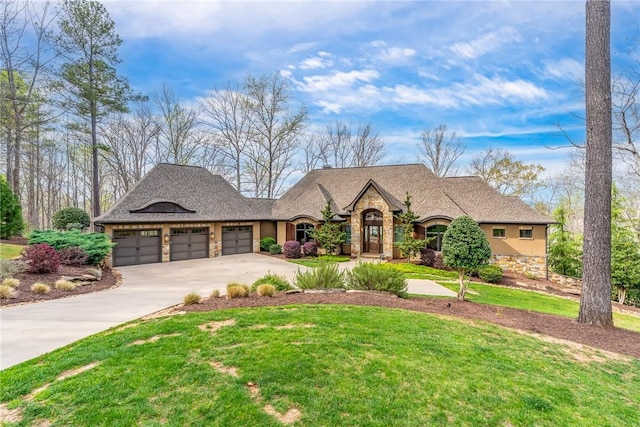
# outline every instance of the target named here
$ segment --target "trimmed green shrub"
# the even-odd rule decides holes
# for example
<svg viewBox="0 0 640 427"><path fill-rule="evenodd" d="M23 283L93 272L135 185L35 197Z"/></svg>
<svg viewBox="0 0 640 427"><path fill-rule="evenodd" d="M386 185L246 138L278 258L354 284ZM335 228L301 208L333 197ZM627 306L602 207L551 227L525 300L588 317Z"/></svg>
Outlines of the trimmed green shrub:
<svg viewBox="0 0 640 427"><path fill-rule="evenodd" d="M44 243L28 245L22 252L22 257L26 260L29 266L28 271L31 273L48 273L57 272L61 263L59 254L54 248L49 245Z"/></svg>
<svg viewBox="0 0 640 427"><path fill-rule="evenodd" d="M4 176L0 176L0 238L4 239L8 239L21 233L24 227L21 208L20 204L17 198L10 188Z"/></svg>
<svg viewBox="0 0 640 427"><path fill-rule="evenodd" d="M283 276L274 273L268 272L268 273L255 281L252 285L251 290L256 291L259 286L263 284L269 284L275 287L276 290L280 292L289 290L293 289L293 288L287 279Z"/></svg>
<svg viewBox="0 0 640 427"><path fill-rule="evenodd" d="M201 300L201 296L198 294L193 292L188 294L183 297L183 304L186 305L190 305L199 304Z"/></svg>
<svg viewBox="0 0 640 427"><path fill-rule="evenodd" d="M25 261L21 260L0 260L0 280L3 280L7 278L12 278L21 273L28 271L28 265Z"/></svg>
<svg viewBox="0 0 640 427"><path fill-rule="evenodd" d="M503 273L502 268L496 265L487 265L478 269L478 277L482 280L488 283L500 283L503 277Z"/></svg>
<svg viewBox="0 0 640 427"><path fill-rule="evenodd" d="M306 242L302 247L303 252L304 256L314 257L317 256L318 252L318 247L316 243L314 242Z"/></svg>
<svg viewBox="0 0 640 427"><path fill-rule="evenodd" d="M269 251L271 246L275 244L276 244L276 240L274 238L270 237L265 237L260 240L260 246L262 251Z"/></svg>
<svg viewBox="0 0 640 427"><path fill-rule="evenodd" d="M282 251L286 258L294 259L301 258L302 254L301 244L297 241L292 240L290 241L286 241L282 247Z"/></svg>
<svg viewBox="0 0 640 427"><path fill-rule="evenodd" d="M347 273L346 282L347 289L366 290L371 290L387 292L391 293L403 298L407 298L407 287L408 285L403 273L397 270L376 268L374 263L360 262Z"/></svg>
<svg viewBox="0 0 640 427"><path fill-rule="evenodd" d="M297 287L301 289L329 289L344 288L344 273L340 271L336 263L322 263L318 268L311 268L306 271L302 271L298 270L294 279L294 282Z"/></svg>
<svg viewBox="0 0 640 427"><path fill-rule="evenodd" d="M262 297L266 296L267 297L271 297L275 294L276 290L274 286L269 284L262 284L257 287L257 294Z"/></svg>
<svg viewBox="0 0 640 427"><path fill-rule="evenodd" d="M270 246L269 249L270 254L275 255L281 254L282 252L282 246L278 244L274 244Z"/></svg>
<svg viewBox="0 0 640 427"><path fill-rule="evenodd" d="M69 247L63 248L58 251L61 259L62 264L67 265L75 265L73 266L83 265L87 263L88 255L81 247L75 246L71 246Z"/></svg>
<svg viewBox="0 0 640 427"><path fill-rule="evenodd" d="M29 237L29 244L45 243L58 250L69 247L80 247L88 254L87 263L93 265L100 265L109 254L114 245L106 234L100 233L83 233L77 230L68 231L46 230L34 230Z"/></svg>
<svg viewBox="0 0 640 427"><path fill-rule="evenodd" d="M90 217L84 210L74 207L68 207L60 210L53 215L52 220L52 224L54 228L59 230L78 229L82 229L87 228L90 224Z"/></svg>

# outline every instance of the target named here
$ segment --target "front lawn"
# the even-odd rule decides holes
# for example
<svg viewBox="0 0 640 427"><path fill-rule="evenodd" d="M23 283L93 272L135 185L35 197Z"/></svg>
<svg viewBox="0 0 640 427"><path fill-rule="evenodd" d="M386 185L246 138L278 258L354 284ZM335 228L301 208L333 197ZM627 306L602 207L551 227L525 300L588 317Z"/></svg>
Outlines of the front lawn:
<svg viewBox="0 0 640 427"><path fill-rule="evenodd" d="M0 372L0 400L22 420L18 425L173 425L280 426L289 422L304 426L533 425L634 426L640 418L640 360L617 360L595 350L544 342L488 324L446 319L427 314L375 307L313 305L224 310L137 322L93 336L35 360Z"/></svg>
<svg viewBox="0 0 640 427"><path fill-rule="evenodd" d="M289 262L313 268L317 267L324 263L336 263L347 262L351 260L350 256L338 255L322 255L317 257L309 257L301 259L288 259Z"/></svg>
<svg viewBox="0 0 640 427"><path fill-rule="evenodd" d="M16 258L20 256L24 246L20 245L10 244L4 243L0 243L0 259L12 259Z"/></svg>

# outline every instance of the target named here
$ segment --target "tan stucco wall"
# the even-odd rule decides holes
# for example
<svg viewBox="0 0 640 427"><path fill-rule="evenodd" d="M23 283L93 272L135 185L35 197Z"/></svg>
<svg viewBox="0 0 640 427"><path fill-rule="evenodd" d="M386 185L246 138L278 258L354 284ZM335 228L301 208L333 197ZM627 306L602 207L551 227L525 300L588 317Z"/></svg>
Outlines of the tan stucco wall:
<svg viewBox="0 0 640 427"><path fill-rule="evenodd" d="M481 224L481 227L487 236L491 247L492 253L496 255L512 255L535 256L546 257L546 229L545 225L530 225L508 224ZM532 227L533 239L520 239L519 234L521 227ZM506 238L493 237L493 228L505 228Z"/></svg>
<svg viewBox="0 0 640 427"><path fill-rule="evenodd" d="M276 223L273 221L261 221L260 224L260 239L267 237L271 237L275 239L277 234Z"/></svg>
<svg viewBox="0 0 640 427"><path fill-rule="evenodd" d="M284 245L284 244L286 240L286 226L287 222L285 221L278 221L277 226L277 232L276 241L280 246Z"/></svg>

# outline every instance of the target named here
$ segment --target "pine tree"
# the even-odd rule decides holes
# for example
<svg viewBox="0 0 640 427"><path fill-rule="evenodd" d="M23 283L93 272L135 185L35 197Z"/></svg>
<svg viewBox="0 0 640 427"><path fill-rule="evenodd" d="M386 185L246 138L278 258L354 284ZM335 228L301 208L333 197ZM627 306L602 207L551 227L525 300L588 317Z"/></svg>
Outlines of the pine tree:
<svg viewBox="0 0 640 427"><path fill-rule="evenodd" d="M411 197L407 191L405 200L402 204L407 208L404 213L396 215L395 218L399 220L402 228L402 241L396 242L395 246L399 248L401 255L409 261L418 254L420 250L424 249L428 240L418 239L414 238L414 222L419 218L411 209Z"/></svg>
<svg viewBox="0 0 640 427"><path fill-rule="evenodd" d="M321 248L325 249L328 254L333 255L338 247L345 241L346 233L341 230L341 223L333 222L334 212L332 211L331 204L332 200L330 198L325 207L321 212L323 219L323 223L321 227L310 231L309 236L314 239Z"/></svg>
<svg viewBox="0 0 640 427"><path fill-rule="evenodd" d="M557 223L553 225L553 230L549 236L549 246L548 259L551 270L559 274L580 278L582 268L580 242L572 232L568 230L567 225L569 212L564 201L553 211L553 217Z"/></svg>
<svg viewBox="0 0 640 427"><path fill-rule="evenodd" d="M0 238L7 239L20 234L24 226L20 204L17 198L10 188L4 176L0 176Z"/></svg>

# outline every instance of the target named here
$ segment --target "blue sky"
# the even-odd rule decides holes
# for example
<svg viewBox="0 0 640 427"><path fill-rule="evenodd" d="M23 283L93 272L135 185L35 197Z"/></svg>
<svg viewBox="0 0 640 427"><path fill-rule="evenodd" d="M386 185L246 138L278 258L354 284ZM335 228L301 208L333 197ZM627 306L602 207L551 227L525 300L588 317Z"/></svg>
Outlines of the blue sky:
<svg viewBox="0 0 640 427"><path fill-rule="evenodd" d="M213 88L241 82L248 73L258 75L279 71L291 81L292 103L304 103L309 109L311 126L322 128L338 119L356 126L370 121L388 145L385 163L417 161L415 145L422 130L445 124L462 138L468 148L460 166L468 164L472 156L490 146L505 148L522 160L542 163L551 175L562 170L568 150L550 150L545 147L567 145L555 123L565 124L575 140L583 140L583 132L573 114L583 115L584 41L584 1L423 1L419 2L335 1L223 1L134 0L104 2L122 39L120 71L137 91L150 95L165 83L185 102L195 101ZM613 2L612 7L612 64L614 72L624 72L640 61L640 49L630 50L640 36L640 1Z"/></svg>

